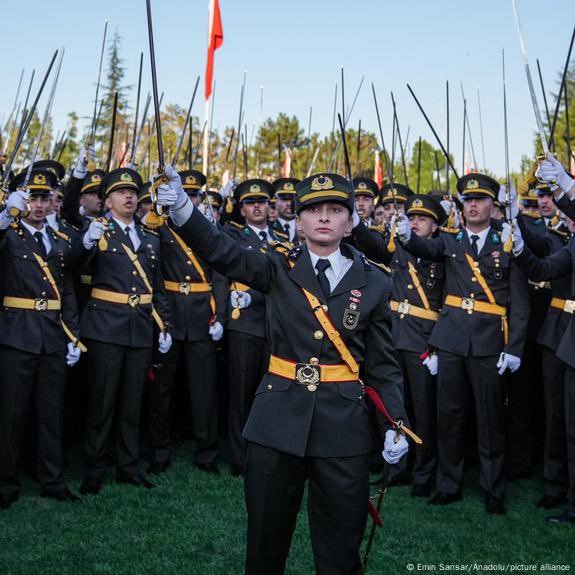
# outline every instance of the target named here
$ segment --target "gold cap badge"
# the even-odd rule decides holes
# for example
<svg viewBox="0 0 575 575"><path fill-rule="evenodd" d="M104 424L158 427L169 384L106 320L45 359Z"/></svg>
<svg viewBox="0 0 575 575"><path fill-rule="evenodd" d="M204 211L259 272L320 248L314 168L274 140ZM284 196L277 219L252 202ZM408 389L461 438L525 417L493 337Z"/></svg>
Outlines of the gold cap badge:
<svg viewBox="0 0 575 575"><path fill-rule="evenodd" d="M334 186L332 180L328 176L321 175L313 179L311 186L311 190L317 191L320 190L326 190L333 189Z"/></svg>

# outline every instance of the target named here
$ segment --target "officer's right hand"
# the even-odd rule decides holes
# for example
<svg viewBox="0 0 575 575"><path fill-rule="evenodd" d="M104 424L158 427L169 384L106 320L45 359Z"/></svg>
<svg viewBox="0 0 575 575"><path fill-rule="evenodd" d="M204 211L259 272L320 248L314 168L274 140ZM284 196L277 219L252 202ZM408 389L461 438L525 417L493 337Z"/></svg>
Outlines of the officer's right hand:
<svg viewBox="0 0 575 575"><path fill-rule="evenodd" d="M183 206L187 199L187 195L181 184L181 179L179 173L170 165L165 166L165 174L168 180L168 182L159 186L157 190L157 203L161 206L166 206L172 209L176 210Z"/></svg>
<svg viewBox="0 0 575 575"><path fill-rule="evenodd" d="M410 239L412 234L411 227L408 217L404 214L400 214L399 216L393 216L391 222L391 230L397 229L398 236L403 243L407 243Z"/></svg>
<svg viewBox="0 0 575 575"><path fill-rule="evenodd" d="M230 293L230 303L233 308L244 309L250 306L252 300L251 296L249 292L237 290L232 290Z"/></svg>
<svg viewBox="0 0 575 575"><path fill-rule="evenodd" d="M438 372L438 357L436 353L429 353L421 363L426 366L429 371L431 375L435 376Z"/></svg>
<svg viewBox="0 0 575 575"><path fill-rule="evenodd" d="M555 158L551 152L547 152L547 159L541 161L538 169L536 173L536 177L544 181L551 186L556 185L563 192L568 193L574 189L574 181L565 170L560 162Z"/></svg>
<svg viewBox="0 0 575 575"><path fill-rule="evenodd" d="M86 176L88 169L88 160L93 161L95 156L95 152L94 148L92 144L90 144L86 150L85 146L81 146L80 152L73 170L73 176L78 179L82 179Z"/></svg>
<svg viewBox="0 0 575 575"><path fill-rule="evenodd" d="M509 198L507 196L507 188L506 184L502 184L499 189L498 196L498 200L501 205L505 207L505 213L508 214L510 210L510 214L512 219L516 218L519 212L518 198L516 189L512 181L510 183ZM508 199L509 199L509 206L508 203Z"/></svg>
<svg viewBox="0 0 575 575"><path fill-rule="evenodd" d="M225 199L231 195L236 185L236 183L233 179L230 179L220 188L219 192L223 199Z"/></svg>
<svg viewBox="0 0 575 575"><path fill-rule="evenodd" d="M513 246L512 251L513 255L517 256L521 254L525 246L521 231L518 224L514 218L512 225L505 221L502 226L501 240L504 245L511 237L513 237Z"/></svg>
<svg viewBox="0 0 575 575"><path fill-rule="evenodd" d="M90 250L97 244L99 240L102 236L105 230L106 224L99 220L93 220L90 224L84 235L83 240L83 244L86 249Z"/></svg>

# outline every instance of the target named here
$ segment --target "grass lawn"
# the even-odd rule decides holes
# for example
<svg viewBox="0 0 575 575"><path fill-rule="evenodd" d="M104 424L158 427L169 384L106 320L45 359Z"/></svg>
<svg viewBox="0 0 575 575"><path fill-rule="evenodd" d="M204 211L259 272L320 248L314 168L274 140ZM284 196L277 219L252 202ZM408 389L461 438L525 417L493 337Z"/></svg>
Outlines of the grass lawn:
<svg viewBox="0 0 575 575"><path fill-rule="evenodd" d="M0 574L38 573L43 575L97 573L130 574L192 574L213 575L242 573L246 519L242 480L231 477L225 465L221 477L212 477L193 469L190 444L177 448L172 468L156 480L158 487L150 491L114 484L111 470L100 496L87 498L79 505L62 504L39 498L37 486L26 479L18 502L7 511L0 512ZM369 573L408 573L407 565L434 565L439 572L442 564L498 564L514 566L532 564L541 572L541 564L566 565L575 570L575 526L550 526L543 519L548 513L536 509L534 505L543 490L538 480L525 480L510 485L508 492L508 514L503 517L488 516L483 510L483 500L476 486L476 473L470 473L464 488L464 501L444 508L426 506L424 501L411 498L408 487L395 487L388 491L383 507L384 528L377 533L370 563ZM287 572L291 574L312 574L313 566L307 521L304 509L293 542ZM77 491L81 477L81 467L76 463L67 473L70 485Z"/></svg>

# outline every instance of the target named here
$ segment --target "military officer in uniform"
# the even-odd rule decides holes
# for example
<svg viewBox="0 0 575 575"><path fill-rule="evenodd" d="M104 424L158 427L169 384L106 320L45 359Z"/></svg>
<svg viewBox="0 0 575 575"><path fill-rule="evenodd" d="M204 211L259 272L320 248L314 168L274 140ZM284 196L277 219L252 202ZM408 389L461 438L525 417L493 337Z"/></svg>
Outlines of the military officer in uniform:
<svg viewBox="0 0 575 575"><path fill-rule="evenodd" d="M107 174L104 182L105 206L110 215L106 224L95 220L81 238L83 250L88 253L92 284L91 295L80 319L80 332L88 343L89 381L89 396L85 443L85 477L80 489L82 494L98 495L105 474L108 440L115 423L116 438L117 482L149 488L154 486L141 472L139 466L139 433L142 396L154 346L158 346L161 353L167 353L171 345L169 304L165 293L161 265L159 240L153 232L147 231L135 224L133 217L137 207L137 195L142 185L140 175L130 168L120 168ZM154 322L159 329L158 342L154 342Z"/></svg>
<svg viewBox="0 0 575 575"><path fill-rule="evenodd" d="M389 183L388 183L381 187L381 205L383 205L384 216L384 220L387 225L391 223L391 218L395 215L405 214L404 205L408 197L415 193L407 186L402 184L394 183L393 186ZM396 206L398 214L396 214Z"/></svg>
<svg viewBox="0 0 575 575"><path fill-rule="evenodd" d="M230 446L231 469L234 476L243 475L246 453L246 442L242 434L254 397L255 392L269 364L269 353L266 335L266 314L265 297L263 293L239 282L233 280L230 286L230 302L227 325L228 334L229 412L228 422ZM229 222L222 230L246 249L264 253L279 240L277 234L269 224L267 220L270 197L274 190L270 183L260 179L250 179L238 184L234 194L245 222L243 226Z"/></svg>
<svg viewBox="0 0 575 575"><path fill-rule="evenodd" d="M272 228L281 240L297 245L298 241L296 231L294 205L295 189L300 180L293 178L279 178L273 182L273 188L277 214L276 221L273 223Z"/></svg>
<svg viewBox="0 0 575 575"><path fill-rule="evenodd" d="M424 443L415 447L412 474L412 495L416 497L428 497L434 484L437 455L436 412L436 389L437 355L429 345L429 338L438 318L443 296L444 264L415 257L398 244L392 253L389 249L388 239L376 228L369 228L359 220L353 230L353 236L359 249L372 259L391 266L393 273L393 292L390 304L392 312L392 334L399 362L403 372L408 415L414 430ZM437 200L427 195L410 195L405 203L405 210L413 232L423 239L432 239L446 220L446 214Z"/></svg>
<svg viewBox="0 0 575 575"><path fill-rule="evenodd" d="M159 186L159 203L170 206L170 218L188 244L217 270L266 294L271 355L268 371L260 384L244 432L248 447L245 473L248 532L246 573L283 574L306 480L309 484L308 514L315 564L317 573L358 573L361 569L359 550L366 521L369 490L369 459L373 439L363 383L383 399L392 418L404 418L401 373L395 357L390 328L389 300L392 288L390 277L353 248L340 243L345 234L351 232L354 194L347 180L335 174L317 174L298 183L295 204L298 226L304 229L307 243L290 251L279 248L265 252L246 249L211 225L189 202L174 169L166 168L169 184ZM379 420L379 430L386 436L384 456L394 464L407 452L407 441L390 427L396 424Z"/></svg>
<svg viewBox="0 0 575 575"><path fill-rule="evenodd" d="M521 363L529 313L527 282L523 274L505 251L498 230L491 225L491 207L499 192L499 184L489 176L473 173L458 179L457 188L463 199L464 227L457 233L441 232L439 237L424 241L412 232L407 216L400 217L398 228L404 247L416 256L445 263L445 297L440 314L429 341L438 353L438 455L437 492L428 503L443 506L461 499L461 484L464 460L464 429L471 396L475 401L478 424L477 428L479 455L481 469L480 484L485 494L485 510L492 514L504 514L505 476L505 432L504 389L501 377L506 371L516 371Z"/></svg>
<svg viewBox="0 0 575 575"><path fill-rule="evenodd" d="M70 250L69 237L45 225L45 218L50 209L52 189L56 184L56 175L46 169L33 169L27 185L27 191L17 189L26 184L27 170L12 180L6 207L0 214L0 257L2 306L0 310L0 509L6 509L19 497L18 464L26 414L30 406L34 405L38 425L36 474L41 487L41 495L63 502L79 501L78 497L69 490L63 477L62 432L66 361L70 366L78 362L83 345L77 340L78 326L77 308L72 279L68 269Z"/></svg>
<svg viewBox="0 0 575 575"><path fill-rule="evenodd" d="M170 427L170 402L179 361L185 358L186 372L186 382L190 398L193 432L197 447L194 466L208 473L217 473L218 437L217 368L215 343L222 338L227 311L227 280L207 267L184 242L176 230L166 225L161 225L155 229L159 237L164 287L170 303L172 322L170 330L173 340L170 350L160 358L159 365L155 366L155 377L149 386L149 438L151 450L151 462L148 472L153 474L162 473L170 466L171 452ZM198 171L194 176L199 187L205 183L205 176ZM196 198L195 190L190 190L189 194Z"/></svg>
<svg viewBox="0 0 575 575"><path fill-rule="evenodd" d="M357 177L353 179L353 183L355 194L355 209L361 220L368 226L374 225L373 218L373 214L375 205L375 201L379 193L378 187L376 182L370 178L364 177Z"/></svg>

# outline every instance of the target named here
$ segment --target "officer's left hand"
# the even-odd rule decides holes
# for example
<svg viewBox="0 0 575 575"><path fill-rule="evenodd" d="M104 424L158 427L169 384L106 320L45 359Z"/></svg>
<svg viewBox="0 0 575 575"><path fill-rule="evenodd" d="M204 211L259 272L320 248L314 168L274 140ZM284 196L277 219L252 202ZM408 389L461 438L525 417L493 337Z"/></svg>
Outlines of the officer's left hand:
<svg viewBox="0 0 575 575"><path fill-rule="evenodd" d="M382 455L386 462L392 465L398 463L403 456L408 452L408 443L402 433L396 438L397 434L395 430L388 430L385 435L384 448Z"/></svg>
<svg viewBox="0 0 575 575"><path fill-rule="evenodd" d="M175 210L180 209L187 200L187 195L181 184L181 179L179 173L170 165L165 166L165 174L168 180L167 184L161 184L157 190L157 203L161 206L167 206Z"/></svg>
<svg viewBox="0 0 575 575"><path fill-rule="evenodd" d="M453 210L454 222L454 227L457 228L459 227L459 216L458 212L457 207L453 201L446 199L440 201L440 203L448 217L449 217Z"/></svg>
<svg viewBox="0 0 575 575"><path fill-rule="evenodd" d="M515 356L504 352L503 351L500 355L497 365L499 375L503 375L504 372L508 369L512 373L518 370L521 364L521 358Z"/></svg>
<svg viewBox="0 0 575 575"><path fill-rule="evenodd" d="M397 225L397 232L399 237L402 242L406 243L410 240L412 232L410 223L408 218L405 214L401 214L398 216L393 216L391 220L391 228L393 233Z"/></svg>
<svg viewBox="0 0 575 575"><path fill-rule="evenodd" d="M546 182L551 186L556 185L563 192L568 193L574 188L574 181L567 173L560 162L555 158L551 152L547 152L547 159L541 161L538 169L536 173L536 177Z"/></svg>
<svg viewBox="0 0 575 575"><path fill-rule="evenodd" d="M223 336L224 330L222 324L216 321L210 326L209 330L209 334L212 340L215 342L219 341Z"/></svg>
<svg viewBox="0 0 575 575"><path fill-rule="evenodd" d="M429 371L431 375L435 376L438 372L438 357L436 353L431 353L423 360L422 364L426 366Z"/></svg>
<svg viewBox="0 0 575 575"><path fill-rule="evenodd" d="M232 290L230 293L230 303L233 308L244 309L250 306L252 300L251 296L249 292L237 290Z"/></svg>
<svg viewBox="0 0 575 575"><path fill-rule="evenodd" d="M71 342L67 343L67 348L66 361L67 365L71 367L75 365L79 361L81 354L80 348L75 345Z"/></svg>
<svg viewBox="0 0 575 575"><path fill-rule="evenodd" d="M158 349L160 353L165 354L169 351L172 345L172 338L170 332L160 332L158 340Z"/></svg>
<svg viewBox="0 0 575 575"><path fill-rule="evenodd" d="M233 194L232 193L236 185L236 183L233 179L229 179L220 189L219 192L223 199L225 199L229 196Z"/></svg>

